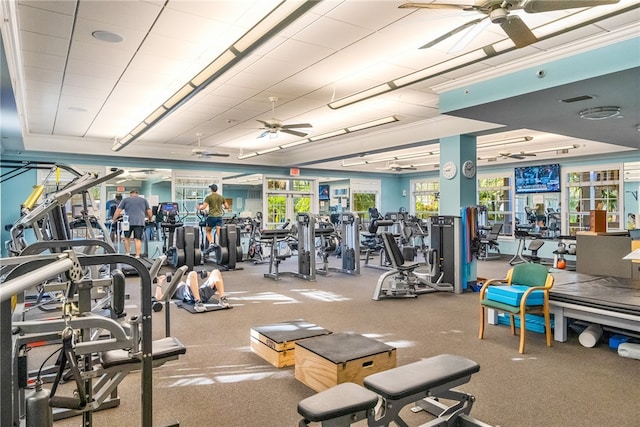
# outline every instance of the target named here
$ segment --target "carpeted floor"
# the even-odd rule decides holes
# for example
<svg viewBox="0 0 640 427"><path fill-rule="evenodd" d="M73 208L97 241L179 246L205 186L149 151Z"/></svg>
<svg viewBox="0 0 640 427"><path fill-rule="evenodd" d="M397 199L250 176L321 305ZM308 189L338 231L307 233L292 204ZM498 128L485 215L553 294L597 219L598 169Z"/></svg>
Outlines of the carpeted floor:
<svg viewBox="0 0 640 427"><path fill-rule="evenodd" d="M243 263L244 270L223 273L228 297L234 308L195 315L173 306L171 333L188 347L187 353L178 360L156 369L153 376L154 426L162 426L178 421L181 426L225 426L267 427L296 426L300 418L296 409L298 402L315 392L294 378L294 367L276 369L249 349L251 327L301 318L335 332L350 331L378 339L397 348L397 364L402 365L442 353L458 354L479 362L482 369L460 388L477 396L471 415L488 424L500 426L637 426L640 418L640 361L620 357L603 342L594 348L582 347L573 333L566 343L555 343L548 349L542 334L529 333L525 355L518 354L518 338L511 335L507 326L488 326L483 340L478 339L478 294L471 292L460 294L441 293L421 295L417 298L375 301L371 298L380 270L363 268L360 277L333 272L330 277L318 276L316 283L287 276L276 282L263 277L269 266ZM119 407L95 413L93 421L94 426L131 426L140 424L140 374L132 372L118 388L122 402ZM509 267L505 261L478 262L478 277L503 277ZM431 419L424 413L412 413L407 408L403 412L410 425L419 425ZM154 336L159 339L164 333L164 312L154 313ZM81 418L56 421L55 426L81 426ZM296 270L295 258L281 263L281 271ZM135 279L129 279L130 289L135 289ZM128 306L127 311L135 314L136 306ZM332 265L338 266L339 260L331 259Z"/></svg>

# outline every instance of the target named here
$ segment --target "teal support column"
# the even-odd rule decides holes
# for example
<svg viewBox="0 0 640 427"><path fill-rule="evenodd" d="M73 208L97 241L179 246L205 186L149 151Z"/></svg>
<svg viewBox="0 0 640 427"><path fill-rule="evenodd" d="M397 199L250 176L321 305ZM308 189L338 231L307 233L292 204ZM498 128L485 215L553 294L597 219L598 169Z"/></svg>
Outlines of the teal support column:
<svg viewBox="0 0 640 427"><path fill-rule="evenodd" d="M477 155L476 154L476 137L469 135L458 135L440 139L440 192L439 211L440 215L450 215L459 216L461 207L471 206L476 205L476 183L475 168ZM473 177L469 178L464 176L463 172L464 164L468 161L473 162L474 171ZM456 173L451 173L453 167Z"/></svg>
<svg viewBox="0 0 640 427"><path fill-rule="evenodd" d="M459 135L440 139L440 190L439 213L443 216L461 217L461 208L476 205L476 185L477 181L476 174L476 137L468 135ZM474 286L477 282L477 269L475 257L470 256L470 246L471 240L467 224L462 217L456 224L460 224L460 230L454 233L455 242L452 260L444 261L449 265L454 266L454 288L456 293L460 293L470 286Z"/></svg>

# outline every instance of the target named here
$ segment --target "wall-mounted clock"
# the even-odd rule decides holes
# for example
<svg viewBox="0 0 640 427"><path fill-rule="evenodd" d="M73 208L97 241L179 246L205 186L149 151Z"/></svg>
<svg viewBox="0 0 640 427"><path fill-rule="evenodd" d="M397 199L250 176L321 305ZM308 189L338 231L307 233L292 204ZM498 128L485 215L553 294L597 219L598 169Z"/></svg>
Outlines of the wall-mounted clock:
<svg viewBox="0 0 640 427"><path fill-rule="evenodd" d="M456 176L457 172L457 168L456 164L452 161L448 161L443 165L442 170L442 174L444 178L448 179L452 179Z"/></svg>
<svg viewBox="0 0 640 427"><path fill-rule="evenodd" d="M463 175L467 178L472 178L475 176L476 172L476 166L475 162L471 160L468 160L463 163L462 170Z"/></svg>

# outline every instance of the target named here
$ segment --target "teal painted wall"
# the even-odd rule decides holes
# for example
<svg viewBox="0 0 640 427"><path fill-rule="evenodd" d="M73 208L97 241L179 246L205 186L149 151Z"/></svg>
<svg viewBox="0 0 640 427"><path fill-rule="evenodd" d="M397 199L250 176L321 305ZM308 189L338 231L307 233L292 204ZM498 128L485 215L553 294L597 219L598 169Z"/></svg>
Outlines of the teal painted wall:
<svg viewBox="0 0 640 427"><path fill-rule="evenodd" d="M10 233L4 229L6 225L11 225L20 218L20 208L22 204L31 193L36 182L37 178L37 170L29 170L19 175L0 183L0 213L1 223L2 257L8 256L4 243L10 239ZM12 168L0 168L1 173L4 174L12 171Z"/></svg>
<svg viewBox="0 0 640 427"><path fill-rule="evenodd" d="M612 73L637 67L640 62L640 38L635 38L595 49L545 64L546 77L542 80L536 74L539 66L511 73L507 75L446 92L440 95L439 102L439 108L442 113L482 104L523 94Z"/></svg>

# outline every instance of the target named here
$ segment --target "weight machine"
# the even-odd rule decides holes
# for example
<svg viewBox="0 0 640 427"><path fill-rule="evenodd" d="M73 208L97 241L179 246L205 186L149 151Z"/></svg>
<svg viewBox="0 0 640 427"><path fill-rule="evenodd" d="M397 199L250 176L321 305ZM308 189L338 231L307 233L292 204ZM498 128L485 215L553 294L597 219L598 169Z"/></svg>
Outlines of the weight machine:
<svg viewBox="0 0 640 427"><path fill-rule="evenodd" d="M283 272L285 273L279 271L279 264L283 261L291 256L290 252L286 253L280 253L280 243L287 245L287 240L290 236L290 230L281 228L275 229L264 229L260 231L260 237L261 241L271 246L269 261L269 269L268 273L264 273L264 277L273 279L274 280L279 280L282 274L291 275L294 273Z"/></svg>
<svg viewBox="0 0 640 427"><path fill-rule="evenodd" d="M151 317L151 299L142 297L151 294L151 281L149 273L142 262L129 256L118 254L106 254L76 257L74 251L68 250L62 253L48 255L24 256L0 259L0 266L4 267L17 266L4 276L0 288L0 342L3 350L0 354L1 365L8 368L10 380L0 382L0 425L20 425L21 411L26 411L27 425L39 425L51 419L51 407L70 411L83 417L83 426L91 426L93 412L106 406L118 384L134 369L141 370L141 426L153 425L153 405L152 368L169 360L174 360L187 350L173 336L152 342ZM114 265L127 263L137 270L140 278L141 313L133 318L129 332L112 319L88 313L92 310L90 292L93 282L85 278L84 270L91 266ZM30 342L59 340L62 333L66 363L60 365L60 369L64 369L68 363L77 385L77 394L72 397L56 396L54 388L50 394L40 389L25 399L23 383L25 361L20 349ZM78 309L82 316L72 317L66 314L63 318L28 321L20 320L20 305L14 314L11 301L14 295L19 295L32 286L60 274L66 274L69 279L68 297L78 292ZM110 339L93 339L94 334L89 331L103 331L109 333ZM104 356L99 364L96 356L99 352Z"/></svg>
<svg viewBox="0 0 640 427"><path fill-rule="evenodd" d="M340 250L342 265L340 268L331 268L329 270L349 274L360 275L360 261L359 257L360 249L360 235L359 231L360 225L360 221L359 216L355 215L351 212L344 212L340 214L340 233L341 237L340 244Z"/></svg>
<svg viewBox="0 0 640 427"><path fill-rule="evenodd" d="M310 281L315 281L317 272L325 275L329 272L325 270L318 272L316 268L316 264L315 260L316 252L315 242L316 238L315 217L308 213L297 213L297 220L298 256L298 272L291 275Z"/></svg>

